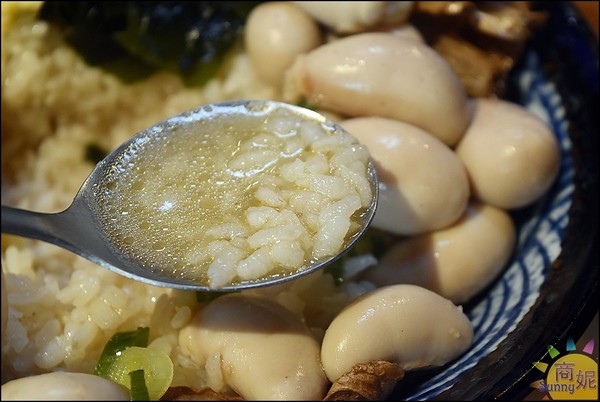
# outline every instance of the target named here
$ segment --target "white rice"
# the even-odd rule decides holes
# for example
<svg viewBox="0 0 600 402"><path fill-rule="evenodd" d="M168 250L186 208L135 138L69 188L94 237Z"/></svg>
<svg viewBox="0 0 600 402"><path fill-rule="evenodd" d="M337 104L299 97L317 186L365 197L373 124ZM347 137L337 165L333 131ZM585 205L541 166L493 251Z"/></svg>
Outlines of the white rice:
<svg viewBox="0 0 600 402"><path fill-rule="evenodd" d="M87 144L94 143L107 150L113 149L135 133L160 120L203 104L238 98L279 99L279 94L272 88L264 86L256 76L246 56L240 53L228 60L222 72L201 89L186 89L177 77L167 74L159 74L140 84L127 85L98 69L87 66L62 40L60 32L42 21L35 21L32 11L20 13L14 10L34 9L36 4L2 3L2 204L43 212L57 212L66 208L94 166L84 158ZM6 335L2 337L2 382L32 374L61 370L91 373L106 342L115 332L132 330L140 326L150 326L150 346L162 349L170 355L175 365L174 385L203 386L208 382L204 368L200 369L179 351L178 331L188 322L199 305L194 293L144 285L108 271L74 254L50 244L2 234L2 265L6 278L9 313ZM284 285L251 291L265 293L304 318L319 337L335 314L354 297L372 287L368 284L353 284L351 288L335 287L330 276L318 273Z"/></svg>

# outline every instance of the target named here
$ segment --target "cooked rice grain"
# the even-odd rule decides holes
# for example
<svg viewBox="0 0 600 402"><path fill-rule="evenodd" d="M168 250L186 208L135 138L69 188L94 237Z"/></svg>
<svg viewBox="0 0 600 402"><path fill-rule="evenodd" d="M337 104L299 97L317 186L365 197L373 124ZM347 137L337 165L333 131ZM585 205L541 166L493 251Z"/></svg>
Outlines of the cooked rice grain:
<svg viewBox="0 0 600 402"><path fill-rule="evenodd" d="M245 55L238 53L227 62L221 75L201 89L186 89L177 77L167 74L159 74L142 83L128 86L100 70L88 67L62 40L61 32L43 22L35 21L32 11L16 12L32 5L2 2L2 204L44 212L57 212L66 208L93 167L93 163L85 160L85 147L94 144L106 150L113 149L138 131L164 118L207 103L239 98L278 99L275 89L262 85L255 75ZM2 234L2 267L6 274L9 308L7 335L2 337L2 382L16 377L56 370L92 372L103 347L115 332L132 330L139 326L150 326L150 345L169 352L175 366L174 385L202 386L207 383L207 374L181 353L178 346L178 332L189 320L198 305L193 292L176 291L142 284L113 273L67 251L45 243ZM332 278L319 273L288 284L254 292L271 293L284 305L304 317L318 336L340 308L351 298L334 286ZM213 372L210 383L220 383Z"/></svg>

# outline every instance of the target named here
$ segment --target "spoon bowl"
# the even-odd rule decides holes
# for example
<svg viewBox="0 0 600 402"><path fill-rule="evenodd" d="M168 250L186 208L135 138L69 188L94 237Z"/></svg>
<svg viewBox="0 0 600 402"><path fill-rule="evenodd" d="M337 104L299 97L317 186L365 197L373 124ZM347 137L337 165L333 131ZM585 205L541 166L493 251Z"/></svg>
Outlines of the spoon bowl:
<svg viewBox="0 0 600 402"><path fill-rule="evenodd" d="M300 269L283 270L252 279L231 281L221 286L214 286L194 275L183 275L170 264L156 266L144 259L144 250L126 250L127 241L119 240L123 226L111 230L110 225L122 214L127 216L128 211L117 211L107 215L107 210L113 206L108 188L121 181L121 177L136 177L142 161L160 147L170 148L179 141L194 135L199 126L210 124L203 129L231 131L232 119L252 119L260 121L267 121L275 114L292 117L300 122L307 122L327 133L348 136L347 132L338 125L312 110L276 101L250 100L237 100L203 106L166 119L136 134L99 162L85 181L68 208L60 213L41 213L2 205L2 232L47 242L64 248L118 274L150 285L197 291L231 291L277 284L317 271L334 262L353 246L369 227L375 213L378 195L378 181L372 161L368 160L366 175L371 196L367 204L360 209L359 217L346 237L339 251L321 258L308 260ZM259 169L242 170L226 167L229 177L252 176L260 170L267 170L272 164L271 160ZM161 156L145 167L155 170L154 175L160 175ZM188 227L194 227L196 221L184 217L178 229L182 231ZM172 189L189 186L182 171L182 179L174 184ZM199 183L208 191L214 182ZM159 221L159 216L146 216L149 222ZM155 186L153 182L144 186L149 193ZM295 154L286 155L286 161L294 160ZM134 237L151 238L146 232ZM193 211L203 212L200 203ZM297 137L288 133L278 137ZM308 139L313 132L302 135ZM220 201L228 196L218 195ZM234 200L233 204L239 204L242 200ZM227 217L221 216L217 218L225 221ZM221 132L211 132L214 137ZM167 200L162 206L170 205ZM124 201L130 194L124 194ZM250 159L249 164L256 162Z"/></svg>

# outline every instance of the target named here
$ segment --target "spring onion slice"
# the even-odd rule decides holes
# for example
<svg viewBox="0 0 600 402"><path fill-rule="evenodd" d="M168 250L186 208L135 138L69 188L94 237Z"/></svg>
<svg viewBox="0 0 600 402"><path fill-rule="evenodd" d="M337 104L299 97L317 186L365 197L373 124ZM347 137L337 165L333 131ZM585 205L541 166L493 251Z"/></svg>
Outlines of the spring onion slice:
<svg viewBox="0 0 600 402"><path fill-rule="evenodd" d="M141 327L134 331L117 333L113 335L105 347L95 368L95 374L111 380L124 386L131 391L132 400L158 400L167 390L171 384L173 377L173 364L168 354L160 350L147 347L149 338L149 328Z"/></svg>
<svg viewBox="0 0 600 402"><path fill-rule="evenodd" d="M106 344L100 357L95 369L95 374L107 378L112 366L122 351L131 346L147 347L149 339L149 327L140 327L136 330L127 332L120 332L113 335Z"/></svg>
<svg viewBox="0 0 600 402"><path fill-rule="evenodd" d="M131 401L146 401L150 400L148 389L145 382L144 370L136 370L129 373L131 385Z"/></svg>
<svg viewBox="0 0 600 402"><path fill-rule="evenodd" d="M172 382L174 373L173 363L167 353L160 350L151 348L132 346L123 350L110 369L109 376L110 379L132 390L132 380L129 373L139 370L143 370L145 382L150 400L159 400L162 395L167 391Z"/></svg>

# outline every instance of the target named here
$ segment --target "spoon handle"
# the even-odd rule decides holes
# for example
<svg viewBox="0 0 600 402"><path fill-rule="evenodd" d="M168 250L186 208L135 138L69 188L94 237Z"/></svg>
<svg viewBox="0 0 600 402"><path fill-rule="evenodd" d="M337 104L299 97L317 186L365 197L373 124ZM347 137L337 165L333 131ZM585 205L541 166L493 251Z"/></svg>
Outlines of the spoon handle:
<svg viewBox="0 0 600 402"><path fill-rule="evenodd" d="M121 261L115 258L114 254L106 244L106 240L99 234L99 230L95 225L90 213L84 208L76 207L72 204L68 209L58 213L41 213L2 205L1 212L1 232L38 240L53 244L80 255L94 262L104 266L115 264L121 267Z"/></svg>
<svg viewBox="0 0 600 402"><path fill-rule="evenodd" d="M144 281L148 283L155 284L151 279L140 279L145 272L139 266L125 259L111 248L108 241L96 225L92 215L88 209L84 208L81 199L77 198L69 208L59 213L41 213L2 205L1 212L1 232L42 241L53 244L68 250L112 271L128 277Z"/></svg>
<svg viewBox="0 0 600 402"><path fill-rule="evenodd" d="M2 205L1 210L1 232L38 240L53 244L75 253L109 270L126 277L156 286L165 286L166 280L170 281L170 286L185 289L198 289L199 285L191 283L184 278L166 277L162 274L148 270L133 260L126 258L112 248L109 241L97 225L92 213L85 206L81 198L76 198L70 208L58 213L40 213Z"/></svg>
<svg viewBox="0 0 600 402"><path fill-rule="evenodd" d="M74 224L66 210L60 213L40 213L2 205L1 210L1 232L43 241L61 246L70 249L74 247L68 239L69 236L60 236L65 234L64 228Z"/></svg>

